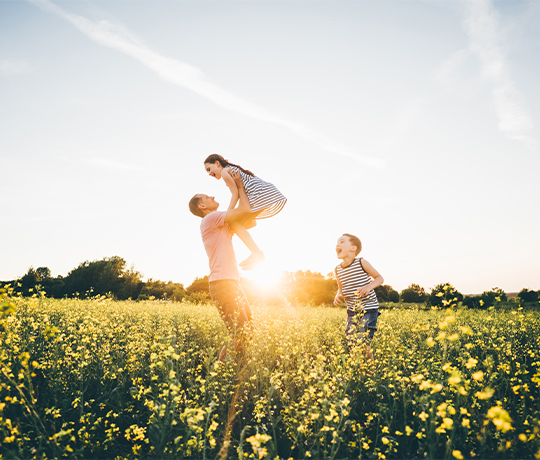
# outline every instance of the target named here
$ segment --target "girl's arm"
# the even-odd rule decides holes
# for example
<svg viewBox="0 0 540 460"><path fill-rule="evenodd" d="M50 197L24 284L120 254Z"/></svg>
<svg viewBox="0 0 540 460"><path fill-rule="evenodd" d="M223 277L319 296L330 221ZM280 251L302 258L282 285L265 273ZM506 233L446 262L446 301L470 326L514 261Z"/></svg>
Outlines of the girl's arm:
<svg viewBox="0 0 540 460"><path fill-rule="evenodd" d="M364 297L372 290L381 285L384 281L383 277L378 272L368 261L362 258L361 261L363 269L374 279L369 284L359 289L356 292L359 297Z"/></svg>
<svg viewBox="0 0 540 460"><path fill-rule="evenodd" d="M231 191L231 200L229 205L228 210L234 209L239 199L239 195L238 188L234 180L231 176L228 168L224 168L221 173L221 175L225 183Z"/></svg>

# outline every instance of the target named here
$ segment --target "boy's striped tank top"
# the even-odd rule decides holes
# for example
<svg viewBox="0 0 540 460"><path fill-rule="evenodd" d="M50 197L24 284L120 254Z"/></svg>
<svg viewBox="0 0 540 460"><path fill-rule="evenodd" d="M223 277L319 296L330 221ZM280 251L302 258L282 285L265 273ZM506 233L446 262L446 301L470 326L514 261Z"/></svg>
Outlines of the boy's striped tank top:
<svg viewBox="0 0 540 460"><path fill-rule="evenodd" d="M228 165L233 170L238 171L242 180L250 205L251 211L255 212L263 210L257 217L257 219L268 218L274 216L282 210L287 200L283 194L271 183L267 182L256 176L250 176L234 166Z"/></svg>
<svg viewBox="0 0 540 460"><path fill-rule="evenodd" d="M344 268L339 264L336 268L336 275L341 285L343 294L347 307L347 311L349 315L353 315L361 311L374 310L379 308L378 301L374 290L371 290L368 295L362 298L358 297L355 293L358 289L367 285L373 280L363 268L361 258L355 258L351 264Z"/></svg>

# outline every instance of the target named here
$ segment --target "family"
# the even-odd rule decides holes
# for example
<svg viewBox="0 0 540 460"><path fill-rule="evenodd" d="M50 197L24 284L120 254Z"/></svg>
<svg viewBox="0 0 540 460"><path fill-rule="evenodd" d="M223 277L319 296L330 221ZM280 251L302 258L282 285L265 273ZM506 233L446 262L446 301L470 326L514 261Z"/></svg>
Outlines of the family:
<svg viewBox="0 0 540 460"><path fill-rule="evenodd" d="M267 182L240 166L229 162L222 155L212 154L205 159L204 168L211 177L224 180L231 192L231 200L227 211L218 211L219 204L214 197L197 193L189 202L190 212L203 219L200 226L202 240L209 259L210 274L209 279L209 291L231 336L231 347L237 354L242 355L250 337L252 317L250 305L239 282L240 276L231 238L235 233L251 252L250 256L239 264L243 270L252 270L265 260L264 253L254 241L248 230L256 225L256 219L272 217L282 210L287 200L272 183ZM374 289L383 283L383 278L369 262L358 256L362 248L359 237L346 233L338 239L336 246L337 258L342 260L333 270L339 287L333 303L338 306L344 301L347 307L347 318L346 333L349 345L359 342L366 346L366 355L373 360L369 345L377 328L377 319L379 315L379 305ZM227 346L223 346L218 359L223 362L227 355Z"/></svg>

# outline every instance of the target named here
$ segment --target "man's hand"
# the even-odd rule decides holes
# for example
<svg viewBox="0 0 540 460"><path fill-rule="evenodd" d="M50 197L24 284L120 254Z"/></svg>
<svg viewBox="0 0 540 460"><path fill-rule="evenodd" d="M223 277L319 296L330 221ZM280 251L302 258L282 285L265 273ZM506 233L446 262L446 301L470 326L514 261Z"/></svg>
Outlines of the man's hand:
<svg viewBox="0 0 540 460"><path fill-rule="evenodd" d="M243 187L243 184L239 171L230 169L230 175L233 179L238 187Z"/></svg>

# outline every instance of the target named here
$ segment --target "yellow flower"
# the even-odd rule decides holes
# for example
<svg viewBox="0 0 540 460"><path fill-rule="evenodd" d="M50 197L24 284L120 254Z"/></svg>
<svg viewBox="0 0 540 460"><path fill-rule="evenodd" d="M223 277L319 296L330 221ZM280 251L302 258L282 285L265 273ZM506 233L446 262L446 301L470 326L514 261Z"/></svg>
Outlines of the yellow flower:
<svg viewBox="0 0 540 460"><path fill-rule="evenodd" d="M469 358L466 364L466 367L469 369L473 369L471 368L475 367L478 362L479 361L473 358Z"/></svg>
<svg viewBox="0 0 540 460"><path fill-rule="evenodd" d="M426 341L426 342L429 347L433 347L434 346L436 342L434 341L433 337L429 337Z"/></svg>
<svg viewBox="0 0 540 460"><path fill-rule="evenodd" d="M485 374L481 371L478 371L474 373L473 372L472 376L474 380L478 381L482 379L484 375Z"/></svg>
<svg viewBox="0 0 540 460"><path fill-rule="evenodd" d="M388 438L384 437L380 440L385 444L385 445L389 443L389 442Z"/></svg>
<svg viewBox="0 0 540 460"><path fill-rule="evenodd" d="M462 421L462 426L466 428L470 428L470 420L466 418L465 417Z"/></svg>
<svg viewBox="0 0 540 460"><path fill-rule="evenodd" d="M492 406L488 411L487 415L492 421L496 427L498 431L506 432L513 429L511 425L512 420L506 410L499 406Z"/></svg>
<svg viewBox="0 0 540 460"><path fill-rule="evenodd" d="M527 436L525 434L521 433L521 435L520 433L518 437L522 442L526 442L527 440Z"/></svg>
<svg viewBox="0 0 540 460"><path fill-rule="evenodd" d="M494 392L495 391L491 388L487 387L481 392L476 392L475 395L478 399L486 400L491 398L493 396Z"/></svg>
<svg viewBox="0 0 540 460"><path fill-rule="evenodd" d="M431 393L439 392L443 389L443 385L439 383L439 384L434 385L432 389Z"/></svg>
<svg viewBox="0 0 540 460"><path fill-rule="evenodd" d="M453 450L452 454L456 459L461 460L464 458L461 452L462 451L457 450Z"/></svg>
<svg viewBox="0 0 540 460"><path fill-rule="evenodd" d="M406 435L409 436L413 433L413 431L407 424L405 427Z"/></svg>
<svg viewBox="0 0 540 460"><path fill-rule="evenodd" d="M428 414L423 411L423 412L418 415L418 417L424 421L424 423L429 416L428 415Z"/></svg>

